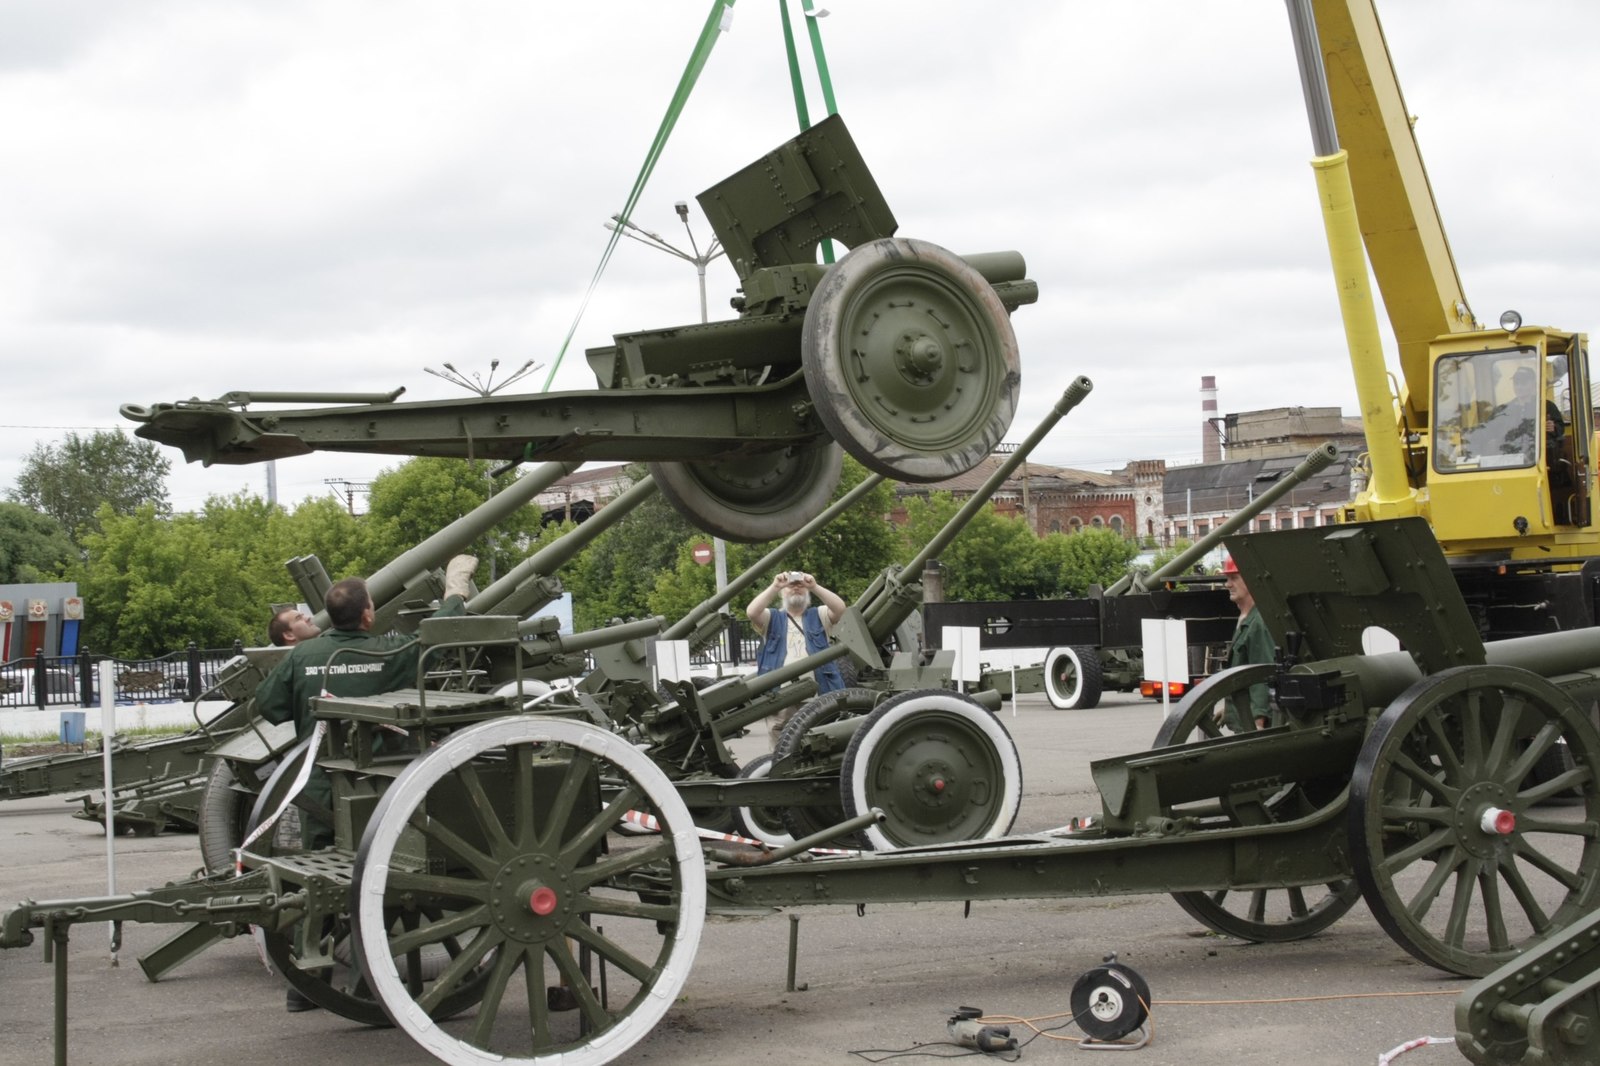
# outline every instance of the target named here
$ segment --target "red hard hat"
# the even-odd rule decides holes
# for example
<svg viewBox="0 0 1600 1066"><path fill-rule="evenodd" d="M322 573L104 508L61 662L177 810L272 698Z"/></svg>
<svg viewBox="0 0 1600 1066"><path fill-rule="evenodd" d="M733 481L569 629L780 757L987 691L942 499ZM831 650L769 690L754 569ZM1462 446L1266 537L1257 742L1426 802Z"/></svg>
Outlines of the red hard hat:
<svg viewBox="0 0 1600 1066"><path fill-rule="evenodd" d="M1222 565L1222 574L1239 573L1238 567L1231 556L1226 556Z"/></svg>

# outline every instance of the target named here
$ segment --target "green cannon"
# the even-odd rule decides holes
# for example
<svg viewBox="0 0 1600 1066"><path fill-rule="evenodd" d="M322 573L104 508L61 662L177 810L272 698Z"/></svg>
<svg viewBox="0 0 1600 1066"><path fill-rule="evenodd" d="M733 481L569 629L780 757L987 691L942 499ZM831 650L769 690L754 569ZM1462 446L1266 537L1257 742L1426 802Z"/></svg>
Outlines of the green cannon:
<svg viewBox="0 0 1600 1066"><path fill-rule="evenodd" d="M1600 685L1600 630L1482 644L1435 540L1420 519L1234 537L1228 542L1282 650L1280 663L1233 668L1208 678L1173 710L1152 748L1092 763L1103 811L1088 825L1045 834L833 856L811 853L885 817L873 808L772 852L702 842L681 788L631 737L584 717L536 707L502 715L467 699L428 710L321 700L315 713L340 724L328 764L342 800L335 848L310 854L280 848L264 835L241 851L241 875L199 879L128 895L24 902L0 916L0 947L22 947L45 931L65 990L68 931L75 922L118 920L184 924L191 942L257 925L287 978L329 1008L365 1021L390 1020L443 1062L607 1063L644 1038L680 995L707 915L769 907L1166 893L1212 929L1259 942L1289 941L1326 931L1360 899L1410 955L1454 974L1485 975L1529 950L1566 950L1551 935L1587 938L1600 887L1600 740L1592 710ZM1230 736L1217 723L1216 704L1261 682L1271 686L1283 719L1267 729ZM1143 1023L1143 1004L1127 1000L1114 1017L1097 1017L1095 1036L1115 1040ZM961 698L954 692L909 694L905 716L939 714ZM1360 638L1372 626L1394 633L1406 652L1363 657ZM1500 1025L1525 1008L1509 983L1486 1008ZM369 737L393 724L409 733L408 751L376 750ZM1535 784L1532 769L1557 752L1569 769ZM259 809L280 804L285 772L267 790ZM58 997L58 1052L64 1054L67 1000ZM1557 967L1537 995L1577 977ZM578 1009L554 1012L555 988ZM483 627L519 625L484 617Z"/></svg>
<svg viewBox="0 0 1600 1066"><path fill-rule="evenodd" d="M614 345L587 352L599 388L564 393L395 403L403 390L361 396L235 391L215 400L122 406L142 437L181 448L189 461L248 464L321 450L485 458L512 462L554 460L647 460L665 496L698 527L731 540L762 541L784 536L824 509L839 479L842 447L870 469L906 481L936 481L970 469L992 452L1011 423L1020 386L1018 350L1008 314L1038 295L1015 251L959 257L931 243L893 236L898 224L841 119L823 120L698 197L741 281L735 320L618 334ZM818 244L835 239L852 250L832 266L818 264ZM342 405L261 410L252 404Z"/></svg>

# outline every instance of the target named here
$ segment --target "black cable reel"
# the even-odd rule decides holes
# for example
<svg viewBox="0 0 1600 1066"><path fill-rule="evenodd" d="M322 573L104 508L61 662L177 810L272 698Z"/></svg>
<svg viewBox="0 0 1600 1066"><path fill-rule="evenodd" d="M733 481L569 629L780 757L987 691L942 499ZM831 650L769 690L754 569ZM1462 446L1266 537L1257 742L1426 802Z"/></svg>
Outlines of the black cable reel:
<svg viewBox="0 0 1600 1066"><path fill-rule="evenodd" d="M1086 971L1077 979L1070 993L1070 1004L1076 1024L1093 1041L1112 1041L1119 1040L1139 1030L1149 1017L1148 1005L1151 998L1149 986L1139 974L1128 966L1116 962L1114 954L1107 957L1105 964Z"/></svg>

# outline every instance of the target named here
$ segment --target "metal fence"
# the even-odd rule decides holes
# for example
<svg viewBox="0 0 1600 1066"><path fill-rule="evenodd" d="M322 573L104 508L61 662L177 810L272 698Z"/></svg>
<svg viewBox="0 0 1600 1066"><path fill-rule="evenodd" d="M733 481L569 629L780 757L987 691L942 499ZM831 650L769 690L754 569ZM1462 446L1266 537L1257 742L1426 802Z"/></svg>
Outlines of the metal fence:
<svg viewBox="0 0 1600 1066"><path fill-rule="evenodd" d="M191 642L186 649L157 658L126 660L83 652L73 656L30 656L0 664L0 708L67 706L99 705L99 663L109 658L115 665L115 696L118 703L194 700L216 684L219 667L243 650L242 645L236 642L231 648L201 649Z"/></svg>

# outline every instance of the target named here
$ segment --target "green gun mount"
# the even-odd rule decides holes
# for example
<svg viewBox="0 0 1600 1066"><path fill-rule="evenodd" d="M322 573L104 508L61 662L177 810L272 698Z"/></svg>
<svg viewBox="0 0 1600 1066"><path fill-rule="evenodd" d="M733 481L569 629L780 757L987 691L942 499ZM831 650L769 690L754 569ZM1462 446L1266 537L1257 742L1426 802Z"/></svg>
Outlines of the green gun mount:
<svg viewBox="0 0 1600 1066"><path fill-rule="evenodd" d="M842 447L870 469L906 481L939 481L976 466L1001 441L1014 415L1020 384L1020 364L1009 311L1037 297L1020 255L1006 251L962 258L928 242L894 237L895 221L841 119L821 122L701 196L745 286L737 319L620 334L614 345L587 353L600 388L551 394L395 403L402 390L366 395L234 391L215 400L122 406L140 437L181 448L189 462L250 463L305 454L314 450L495 459L648 461L664 495L700 529L731 540L762 541L784 536L824 509L838 481ZM838 239L852 250L831 267L816 264L816 245L824 238ZM252 410L265 403L342 404L346 406Z"/></svg>

